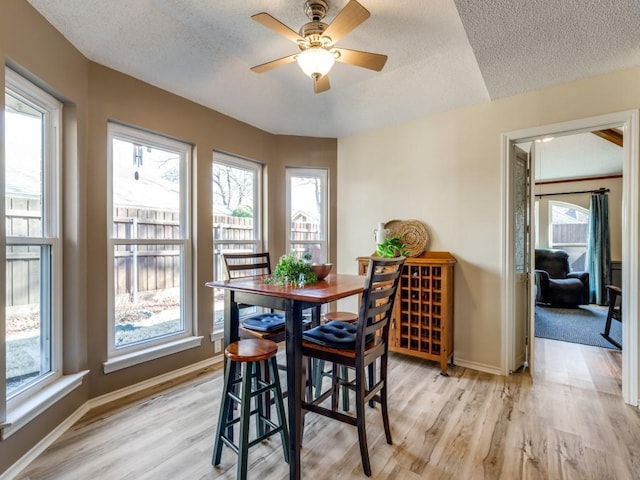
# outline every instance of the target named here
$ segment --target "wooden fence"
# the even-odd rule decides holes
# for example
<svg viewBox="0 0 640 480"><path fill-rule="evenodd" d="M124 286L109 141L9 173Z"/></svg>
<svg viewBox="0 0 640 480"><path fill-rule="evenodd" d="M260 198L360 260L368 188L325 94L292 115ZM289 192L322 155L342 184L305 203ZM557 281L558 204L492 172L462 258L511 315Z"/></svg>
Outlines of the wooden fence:
<svg viewBox="0 0 640 480"><path fill-rule="evenodd" d="M114 260L116 295L133 294L180 287L180 251L177 245L165 244L163 240L179 238L179 217L177 212L129 207L118 207L115 213L113 231L115 238L137 238L159 240L155 245L121 245L117 247ZM7 288L6 297L7 307L40 303L40 247L12 246L7 249ZM7 198L6 228L8 236L41 236L41 214L38 200L15 197ZM250 240L254 239L252 218L214 215L213 234L216 241L231 240L235 241ZM298 222L293 224L294 240L316 240L319 234L319 224Z"/></svg>
<svg viewBox="0 0 640 480"><path fill-rule="evenodd" d="M213 222L213 237L215 241L231 241L254 240L255 236L253 231L254 227L253 222L253 218L245 217L236 217L224 215L214 215Z"/></svg>
<svg viewBox="0 0 640 480"><path fill-rule="evenodd" d="M7 284L6 301L6 306L38 304L40 296L40 262L41 248L37 246L8 246L6 254L7 261L6 270L6 280ZM7 236L25 237L42 235L42 220L41 203L39 197L31 196L7 196L5 200L5 208L6 214L5 223Z"/></svg>
<svg viewBox="0 0 640 480"><path fill-rule="evenodd" d="M588 236L588 224L584 223L578 224L554 224L552 229L553 233L553 244L583 244Z"/></svg>
<svg viewBox="0 0 640 480"><path fill-rule="evenodd" d="M228 240L233 241L250 240L254 240L253 227L253 219L246 217L235 217L223 215L214 215L214 221L213 225L214 233L214 239L217 241L223 241ZM318 223L306 222L292 222L292 241L316 240L320 240L320 226Z"/></svg>
<svg viewBox="0 0 640 480"><path fill-rule="evenodd" d="M131 207L116 207L114 219L114 237L120 239L151 239L159 241L154 245L119 245L114 254L116 295L131 294L135 297L140 292L161 290L180 287L180 250L178 245L164 244L161 240L178 239L180 234L179 212Z"/></svg>

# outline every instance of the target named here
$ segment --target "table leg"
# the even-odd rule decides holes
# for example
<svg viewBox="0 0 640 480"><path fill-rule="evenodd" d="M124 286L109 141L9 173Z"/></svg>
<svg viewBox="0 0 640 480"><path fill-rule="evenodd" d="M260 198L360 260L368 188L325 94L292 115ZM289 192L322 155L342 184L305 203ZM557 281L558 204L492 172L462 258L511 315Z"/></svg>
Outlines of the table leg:
<svg viewBox="0 0 640 480"><path fill-rule="evenodd" d="M224 345L225 347L239 339L239 310L238 305L235 301L235 292L232 290L226 290L224 297L224 321L225 325L224 332Z"/></svg>
<svg viewBox="0 0 640 480"><path fill-rule="evenodd" d="M238 305L235 301L235 292L231 290L226 290L224 297L224 321L225 325L224 332L224 348L239 339L239 310ZM238 378L240 374L240 367L233 361L228 374L234 379ZM233 412L236 407L231 399L231 408L228 409L229 421L233 418ZM227 432L228 438L233 441L233 426L229 426ZM225 355L224 359L225 365L225 371L228 360ZM238 384L233 389L237 390ZM234 393L238 393L236 390Z"/></svg>
<svg viewBox="0 0 640 480"><path fill-rule="evenodd" d="M289 478L297 480L301 478L300 457L300 451L302 436L302 412L303 372L301 347L302 339L302 322L298 319L302 318L302 309L299 303L293 300L286 303L286 346L287 368L288 398L289 440L289 463L290 473Z"/></svg>
<svg viewBox="0 0 640 480"><path fill-rule="evenodd" d="M321 313L321 305L318 305L312 308L312 327L316 327L320 325Z"/></svg>

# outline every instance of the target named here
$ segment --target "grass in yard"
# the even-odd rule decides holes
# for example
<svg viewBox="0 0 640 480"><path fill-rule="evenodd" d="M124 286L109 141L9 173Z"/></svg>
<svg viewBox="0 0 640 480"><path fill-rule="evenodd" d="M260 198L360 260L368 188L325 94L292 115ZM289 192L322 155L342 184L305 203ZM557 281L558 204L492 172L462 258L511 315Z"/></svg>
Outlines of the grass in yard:
<svg viewBox="0 0 640 480"><path fill-rule="evenodd" d="M19 377L25 375L35 372L39 372L40 366L40 347L39 336L23 338L7 341L7 378Z"/></svg>
<svg viewBox="0 0 640 480"><path fill-rule="evenodd" d="M127 345L147 340L151 338L161 337L167 335L181 331L183 327L181 319L176 319L149 325L143 325L131 323L120 324L116 326L116 346Z"/></svg>

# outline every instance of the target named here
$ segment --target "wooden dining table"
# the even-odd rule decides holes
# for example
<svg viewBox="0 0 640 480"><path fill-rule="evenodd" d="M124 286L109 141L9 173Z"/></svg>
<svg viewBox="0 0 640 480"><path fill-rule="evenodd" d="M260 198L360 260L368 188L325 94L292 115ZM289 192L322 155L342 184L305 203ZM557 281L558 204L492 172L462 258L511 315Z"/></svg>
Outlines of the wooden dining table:
<svg viewBox="0 0 640 480"><path fill-rule="evenodd" d="M249 277L218 281L206 282L207 287L224 289L224 338L225 346L239 339L239 304L254 305L285 312L286 351L288 404L288 422L290 439L289 450L289 459L290 479L301 479L300 453L303 421L302 410L302 398L304 375L301 348L303 324L303 310L313 309L314 323L318 323L320 307L324 304L354 295L361 294L364 288L364 277L358 275L330 274L325 279L305 286L291 285L279 285L265 282L266 276Z"/></svg>

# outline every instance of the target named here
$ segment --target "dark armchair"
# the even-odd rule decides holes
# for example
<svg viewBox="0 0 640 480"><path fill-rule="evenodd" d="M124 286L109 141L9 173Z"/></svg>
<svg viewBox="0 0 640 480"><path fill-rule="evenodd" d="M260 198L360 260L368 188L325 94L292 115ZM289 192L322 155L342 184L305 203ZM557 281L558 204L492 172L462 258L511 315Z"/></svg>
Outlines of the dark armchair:
<svg viewBox="0 0 640 480"><path fill-rule="evenodd" d="M589 303L589 272L571 272L567 252L563 250L541 249L535 249L535 268L536 302L545 304L561 306L575 306Z"/></svg>

